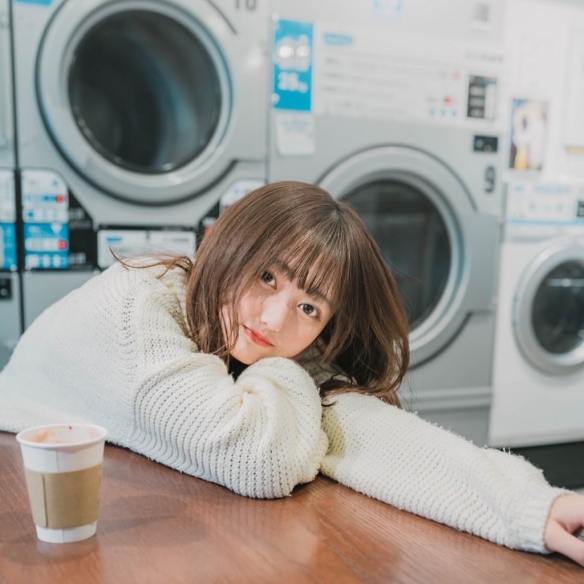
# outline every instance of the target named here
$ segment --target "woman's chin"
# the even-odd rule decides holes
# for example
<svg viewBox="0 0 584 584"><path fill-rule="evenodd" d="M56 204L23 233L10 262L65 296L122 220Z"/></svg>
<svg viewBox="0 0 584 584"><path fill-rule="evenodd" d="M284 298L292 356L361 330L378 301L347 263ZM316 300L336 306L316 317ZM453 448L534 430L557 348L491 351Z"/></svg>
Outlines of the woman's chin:
<svg viewBox="0 0 584 584"><path fill-rule="evenodd" d="M230 354L230 356L245 365L250 365L258 361L261 357L256 355L252 355L249 351L243 351L235 349Z"/></svg>
<svg viewBox="0 0 584 584"><path fill-rule="evenodd" d="M273 357L278 357L282 356L271 352L257 351L237 350L237 348L230 353L231 357L235 358L236 360L245 365L251 365L262 359Z"/></svg>

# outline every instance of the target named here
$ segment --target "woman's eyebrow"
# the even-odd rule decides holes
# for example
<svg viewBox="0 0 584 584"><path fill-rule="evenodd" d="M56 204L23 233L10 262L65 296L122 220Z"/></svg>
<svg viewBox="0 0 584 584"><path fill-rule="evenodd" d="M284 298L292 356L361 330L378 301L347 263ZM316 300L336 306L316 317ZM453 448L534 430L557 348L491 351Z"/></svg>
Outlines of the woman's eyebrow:
<svg viewBox="0 0 584 584"><path fill-rule="evenodd" d="M332 306L331 302L326 295L321 292L320 290L316 289L310 289L305 292L310 296L327 304L329 308L329 310L332 310Z"/></svg>
<svg viewBox="0 0 584 584"><path fill-rule="evenodd" d="M305 291L308 295L327 304L330 310L332 310L332 304L328 297L318 289L312 288ZM289 265L282 261L278 261L276 264L276 268L284 273L291 282L294 278L294 272Z"/></svg>

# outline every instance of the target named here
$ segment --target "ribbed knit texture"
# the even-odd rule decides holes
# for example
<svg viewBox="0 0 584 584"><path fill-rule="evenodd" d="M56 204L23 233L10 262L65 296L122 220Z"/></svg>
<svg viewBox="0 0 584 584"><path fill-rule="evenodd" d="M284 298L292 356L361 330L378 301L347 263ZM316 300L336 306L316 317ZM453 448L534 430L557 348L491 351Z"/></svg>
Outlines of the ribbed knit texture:
<svg viewBox="0 0 584 584"><path fill-rule="evenodd" d="M349 487L397 507L511 548L546 553L543 539L545 526L552 502L561 494L574 494L569 491L551 487L545 480L542 472L521 457L492 449L478 447L455 434L426 422L414 414L381 402L374 397L352 393L334 397L335 406L324 409L323 426L329 438L329 450L321 466L322 473Z"/></svg>
<svg viewBox="0 0 584 584"><path fill-rule="evenodd" d="M212 481L250 497L269 498L287 496L297 484L313 480L328 446L326 436L321 428L321 407L319 395L311 376L294 361L278 358L266 359L250 366L235 383L218 357L201 353L184 333L185 274L175 269L160 280L154 278L163 268L127 270L117 264L47 309L24 334L7 366L0 375L0 429L17 432L26 427L46 423L84 421L100 424L109 430L109 440L183 472Z"/></svg>
<svg viewBox="0 0 584 584"><path fill-rule="evenodd" d="M97 423L109 429L109 440L178 470L217 483L246 496L263 498L286 497L298 483L312 481L318 470L351 488L401 508L513 548L544 552L543 532L552 501L565 491L548 486L540 471L519 457L488 449L482 449L411 414L362 394L335 396L333 407L322 408L314 380L305 369L293 361L280 358L264 359L247 368L235 383L218 357L201 353L184 332L185 275L178 268L157 279L164 268L130 269L115 265L45 311L24 334L8 366L0 373L0 429L13 432L38 424L81 421ZM318 384L324 379L322 369L312 367L312 375Z"/></svg>

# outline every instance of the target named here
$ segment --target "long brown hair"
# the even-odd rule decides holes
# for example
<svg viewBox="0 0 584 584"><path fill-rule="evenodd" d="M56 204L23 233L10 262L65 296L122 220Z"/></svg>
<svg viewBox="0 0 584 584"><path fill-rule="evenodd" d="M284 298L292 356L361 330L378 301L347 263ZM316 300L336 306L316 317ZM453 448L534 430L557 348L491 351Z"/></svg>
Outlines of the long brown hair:
<svg viewBox="0 0 584 584"><path fill-rule="evenodd" d="M381 255L380 250L357 213L346 203L335 199L323 189L307 183L287 181L267 185L250 193L223 213L201 243L194 263L183 257L160 261L169 267L177 265L188 272L186 299L187 322L189 333L201 351L218 355L226 361L237 339L225 339L221 328L221 309L228 306L235 335L239 327L236 308L241 298L262 273L283 263L291 268L293 282L309 293L319 291L332 299L333 315L318 339L322 360L345 373L341 377L333 375L319 386L322 396L361 390L399 407L397 391L409 365L408 320L401 301L397 285Z"/></svg>

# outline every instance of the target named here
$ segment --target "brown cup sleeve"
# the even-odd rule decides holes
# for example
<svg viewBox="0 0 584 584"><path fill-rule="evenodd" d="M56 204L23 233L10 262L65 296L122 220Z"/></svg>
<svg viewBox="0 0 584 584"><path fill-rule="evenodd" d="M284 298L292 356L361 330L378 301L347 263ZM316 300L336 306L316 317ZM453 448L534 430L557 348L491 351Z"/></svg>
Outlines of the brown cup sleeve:
<svg viewBox="0 0 584 584"><path fill-rule="evenodd" d="M90 524L97 521L99 502L99 492L103 464L77 471L58 473L46 473L34 471L25 468L26 481L34 523L39 526L54 529L65 529Z"/></svg>

